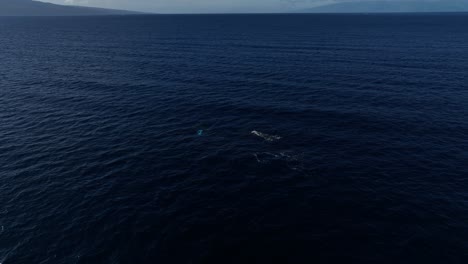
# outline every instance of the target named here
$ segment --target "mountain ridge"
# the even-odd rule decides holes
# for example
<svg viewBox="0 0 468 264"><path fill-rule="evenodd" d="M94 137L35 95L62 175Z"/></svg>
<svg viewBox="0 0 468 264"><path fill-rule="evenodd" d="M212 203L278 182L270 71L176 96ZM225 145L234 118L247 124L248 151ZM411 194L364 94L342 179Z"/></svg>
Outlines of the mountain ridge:
<svg viewBox="0 0 468 264"><path fill-rule="evenodd" d="M112 15L123 15L140 14L142 13L131 11L99 8L78 6L60 5L30 0L0 0L0 16L89 16Z"/></svg>

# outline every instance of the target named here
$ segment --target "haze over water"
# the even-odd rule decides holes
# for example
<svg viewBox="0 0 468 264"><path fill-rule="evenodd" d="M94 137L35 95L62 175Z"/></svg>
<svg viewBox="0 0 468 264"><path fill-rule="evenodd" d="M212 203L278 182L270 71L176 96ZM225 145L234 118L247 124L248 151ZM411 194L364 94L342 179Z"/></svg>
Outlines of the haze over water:
<svg viewBox="0 0 468 264"><path fill-rule="evenodd" d="M0 19L0 263L25 263L468 263L468 29L468 16L464 14L405 15L247 15L9 18Z"/></svg>

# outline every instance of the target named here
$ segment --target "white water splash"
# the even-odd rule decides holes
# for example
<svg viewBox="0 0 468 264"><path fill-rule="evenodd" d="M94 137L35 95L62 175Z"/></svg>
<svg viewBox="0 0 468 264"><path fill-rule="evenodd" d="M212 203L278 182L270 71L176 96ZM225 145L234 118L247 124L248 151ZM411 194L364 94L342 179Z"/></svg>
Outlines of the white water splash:
<svg viewBox="0 0 468 264"><path fill-rule="evenodd" d="M282 138L279 136L275 135L271 135L267 134L254 130L250 133L252 134L262 138L267 141L273 142L272 141L280 140Z"/></svg>

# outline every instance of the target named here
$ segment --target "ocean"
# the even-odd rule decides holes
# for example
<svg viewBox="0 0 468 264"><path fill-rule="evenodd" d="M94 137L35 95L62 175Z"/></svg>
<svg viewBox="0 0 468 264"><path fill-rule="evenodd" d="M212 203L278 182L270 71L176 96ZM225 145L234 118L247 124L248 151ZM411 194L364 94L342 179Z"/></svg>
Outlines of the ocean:
<svg viewBox="0 0 468 264"><path fill-rule="evenodd" d="M292 15L280 15L174 15L83 17L20 17L0 18L0 264L26 263L333 263L468 263L468 14Z"/></svg>

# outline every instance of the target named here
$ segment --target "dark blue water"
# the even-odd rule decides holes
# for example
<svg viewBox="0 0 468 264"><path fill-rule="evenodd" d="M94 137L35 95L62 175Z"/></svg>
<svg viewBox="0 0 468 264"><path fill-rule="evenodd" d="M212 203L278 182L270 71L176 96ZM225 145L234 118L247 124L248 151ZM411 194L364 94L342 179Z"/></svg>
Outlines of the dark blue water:
<svg viewBox="0 0 468 264"><path fill-rule="evenodd" d="M0 262L4 264L27 263L396 263L468 263L468 14L449 15L244 15L108 17L94 18L0 18Z"/></svg>

